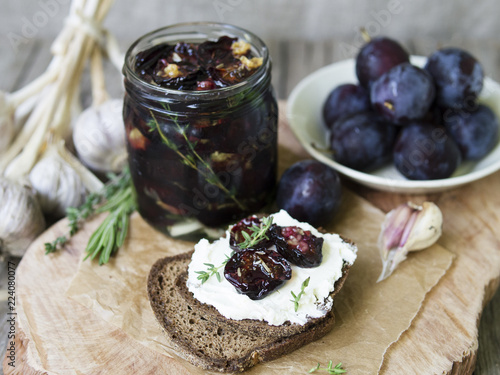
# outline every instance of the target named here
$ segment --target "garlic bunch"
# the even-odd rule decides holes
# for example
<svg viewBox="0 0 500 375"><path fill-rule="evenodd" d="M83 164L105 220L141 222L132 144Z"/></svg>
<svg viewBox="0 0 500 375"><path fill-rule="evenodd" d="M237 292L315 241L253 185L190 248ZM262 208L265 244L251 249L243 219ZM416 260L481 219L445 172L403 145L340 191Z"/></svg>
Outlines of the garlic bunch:
<svg viewBox="0 0 500 375"><path fill-rule="evenodd" d="M23 186L0 177L0 209L0 255L10 255L19 257L23 256L27 248L30 244L45 228L45 220L39 205L30 188Z"/></svg>
<svg viewBox="0 0 500 375"><path fill-rule="evenodd" d="M106 33L102 27L102 23L114 0L72 0L69 15L62 30L51 46L53 56L49 65L44 73L25 87L12 94L7 98L11 108L17 108L19 104L39 93L45 91L37 100L24 124L17 129L17 133L0 160L0 173L12 180L20 181L28 175L42 154L49 137L54 136L61 139L70 133L72 116L71 105L76 101L75 97L79 95L79 87L82 75L90 56L94 50L103 48L106 44Z"/></svg>
<svg viewBox="0 0 500 375"><path fill-rule="evenodd" d="M405 260L408 253L412 251L421 250L429 247L437 241L442 233L443 216L439 208L433 202L425 202L420 206L410 202L399 206L388 213L382 225L382 229L379 237L378 244L383 264L383 270L377 282L381 281L389 277L398 265Z"/></svg>
<svg viewBox="0 0 500 375"><path fill-rule="evenodd" d="M102 184L95 176L79 167L76 159L65 149L63 140L55 144L50 144L40 160L36 163L29 175L29 179L32 186L36 191L37 198L44 213L58 218L64 216L68 207L78 207L84 202L87 191L97 191L102 188Z"/></svg>
<svg viewBox="0 0 500 375"><path fill-rule="evenodd" d="M80 160L92 169L97 171L106 172L120 172L126 163L127 154L125 142L125 129L122 116L123 101L117 99L109 100L98 106L93 106L85 110L80 114L73 130L73 141Z"/></svg>
<svg viewBox="0 0 500 375"><path fill-rule="evenodd" d="M9 104L7 99L6 94L0 91L0 135L1 133L0 142L0 154L7 150L10 143L14 136L15 131L14 122L14 112Z"/></svg>

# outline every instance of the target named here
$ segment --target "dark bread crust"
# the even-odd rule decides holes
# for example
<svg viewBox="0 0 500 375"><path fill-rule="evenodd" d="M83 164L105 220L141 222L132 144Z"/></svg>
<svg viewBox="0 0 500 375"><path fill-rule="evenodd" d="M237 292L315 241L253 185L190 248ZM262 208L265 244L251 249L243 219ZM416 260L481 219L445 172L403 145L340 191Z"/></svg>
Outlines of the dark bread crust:
<svg viewBox="0 0 500 375"><path fill-rule="evenodd" d="M228 319L221 315L216 308L211 305L198 302L193 295L188 289L186 284L187 278L187 272L183 272L177 277L176 284L180 293L188 303L196 304L196 308L200 309L203 313L205 317L210 317L211 320L231 325L234 329L247 334L276 338L294 335L310 329L317 324L320 319L325 317L310 319L305 325L293 324L288 321L283 324L278 326L266 323L268 322L249 319L237 320ZM350 267L347 264L343 269L342 277L336 281L334 290L329 294L332 299L339 292L345 281Z"/></svg>
<svg viewBox="0 0 500 375"><path fill-rule="evenodd" d="M150 303L157 320L171 341L176 347L180 355L195 365L205 369L223 372L241 372L259 363L280 357L324 336L333 328L334 322L333 309L321 318L313 319L305 325L290 324L281 326L273 326L261 321L249 320L237 321L224 318L214 307L198 302L186 287L187 268L191 258L192 252L182 254L160 259L153 265L148 278L148 294ZM340 290L347 276L349 266L343 268L343 277L336 282L332 297Z"/></svg>

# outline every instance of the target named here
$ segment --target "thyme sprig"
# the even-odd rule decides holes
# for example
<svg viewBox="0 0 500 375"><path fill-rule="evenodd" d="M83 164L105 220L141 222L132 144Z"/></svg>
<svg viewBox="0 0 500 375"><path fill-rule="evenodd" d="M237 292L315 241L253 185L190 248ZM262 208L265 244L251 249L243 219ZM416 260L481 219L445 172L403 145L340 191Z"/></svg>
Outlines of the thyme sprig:
<svg viewBox="0 0 500 375"><path fill-rule="evenodd" d="M250 227L249 228L252 233L250 234L243 230L241 233L245 240L237 245L241 249L245 249L251 247L255 245L259 242L264 239L269 239L267 233L271 226L273 222L273 218L270 216L262 219L260 226L255 224Z"/></svg>
<svg viewBox="0 0 500 375"><path fill-rule="evenodd" d="M310 277L308 277L308 278L304 280L301 286L301 291L300 291L297 296L292 290L291 292L293 299L289 300L294 303L294 308L295 312L297 312L299 307L299 302L301 298L305 291L305 289L308 285L310 280Z"/></svg>
<svg viewBox="0 0 500 375"><path fill-rule="evenodd" d="M199 172L205 179L209 183L217 187L229 197L233 201L237 204L240 209L246 210L246 208L236 197L234 192L227 189L210 165L205 159L200 156L196 150L197 142L194 142L189 139L186 133L186 127L183 128L179 123L177 116L169 116L170 120L174 123L178 131L183 137L189 149L189 153L184 154L180 151L178 146L163 133L154 114L151 110L150 113L152 120L147 123L150 132L157 131L163 143L180 157L183 164ZM197 160L201 163L201 168L198 167ZM170 110L168 106L164 108L169 111Z"/></svg>
<svg viewBox="0 0 500 375"><path fill-rule="evenodd" d="M67 242L68 240L66 236L58 236L53 242L44 244L45 248L45 254L49 254L54 252L58 249L57 248L64 246Z"/></svg>
<svg viewBox="0 0 500 375"><path fill-rule="evenodd" d="M50 243L45 243L45 248L46 254L54 252L59 248L65 245L70 237L77 233L83 222L92 216L101 213L108 212L108 215L96 230L91 236L85 249L86 255L84 259L90 258L93 259L99 255L99 265L107 263L110 257L117 249L123 245L128 231L129 221L129 216L136 210L135 196L128 168L123 171L121 175L109 174L108 176L109 180L101 192L89 194L84 202L81 206L68 208L67 213L69 232L67 236L61 236Z"/></svg>
<svg viewBox="0 0 500 375"><path fill-rule="evenodd" d="M206 282L211 276L215 275L218 281L221 282L222 278L219 272L220 269L225 266L231 257L234 253L235 252L231 252L230 256L226 254L226 259L223 261L221 265L217 266L213 264L209 263L202 263L208 267L206 271L195 271L196 274L198 274L197 279L201 280L202 284Z"/></svg>
<svg viewBox="0 0 500 375"><path fill-rule="evenodd" d="M309 370L308 373L313 373L317 371L318 370L324 370L329 374L333 375L338 374L342 374L347 372L346 370L342 368L342 362L338 363L334 368L333 363L333 361L330 360L328 366L329 367L324 368L320 367L320 363L318 362L317 366L314 367Z"/></svg>

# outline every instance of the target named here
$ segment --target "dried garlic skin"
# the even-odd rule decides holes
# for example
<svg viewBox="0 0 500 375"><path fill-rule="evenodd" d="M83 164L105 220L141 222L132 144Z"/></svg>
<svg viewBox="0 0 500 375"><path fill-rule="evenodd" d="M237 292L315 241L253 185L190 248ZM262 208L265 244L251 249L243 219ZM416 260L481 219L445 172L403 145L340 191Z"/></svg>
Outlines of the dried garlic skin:
<svg viewBox="0 0 500 375"><path fill-rule="evenodd" d="M120 172L126 164L127 160L127 154L125 140L125 128L122 115L123 104L123 100L113 99L105 102L97 107L92 107L88 108L81 113L76 122L73 131L73 142L77 151L79 159L93 170L103 172Z"/></svg>
<svg viewBox="0 0 500 375"><path fill-rule="evenodd" d="M40 207L33 193L29 187L20 185L4 178L0 177L0 209L0 256L9 255L19 257L23 256L26 250L31 243L45 228L45 220Z"/></svg>
<svg viewBox="0 0 500 375"><path fill-rule="evenodd" d="M388 213L384 220L378 242L379 249L383 264L383 270L377 282L381 281L388 277L401 262L405 260L408 253L412 251L422 250L431 246L438 240L442 233L443 216L438 206L431 202L425 202L420 206L409 202L399 206Z"/></svg>
<svg viewBox="0 0 500 375"><path fill-rule="evenodd" d="M409 205L403 204L392 210L386 214L378 240L378 246L381 251L381 256L386 260L390 250L399 247L406 225L414 212L415 212Z"/></svg>

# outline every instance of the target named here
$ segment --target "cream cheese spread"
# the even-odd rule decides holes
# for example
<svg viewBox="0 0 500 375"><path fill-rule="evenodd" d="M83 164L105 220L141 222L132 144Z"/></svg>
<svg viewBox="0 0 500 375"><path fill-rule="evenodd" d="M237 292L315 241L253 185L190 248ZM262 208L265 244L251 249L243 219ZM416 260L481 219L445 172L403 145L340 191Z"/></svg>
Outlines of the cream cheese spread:
<svg viewBox="0 0 500 375"><path fill-rule="evenodd" d="M215 307L226 318L236 320L249 319L262 320L271 325L281 325L287 321L303 325L311 318L318 318L325 315L332 307L333 302L329 295L333 290L335 281L341 277L344 262L351 265L355 262L357 249L354 245L345 242L338 234L322 234L309 224L294 220L286 211L282 210L276 214L272 214L274 223L280 226L297 226L310 231L313 235L324 238L323 249L323 258L320 266L313 268L302 268L292 264L292 277L279 288L260 300L252 300L247 296L239 293L223 276L224 267L219 268L221 282L214 275L204 283L197 279L197 271L207 270L206 263L220 266L233 251L229 246L229 230L226 236L211 243L204 238L195 245L194 252L188 270L187 287L197 300ZM299 306L296 312L291 293L300 294L302 283L310 276L309 283L299 301Z"/></svg>

